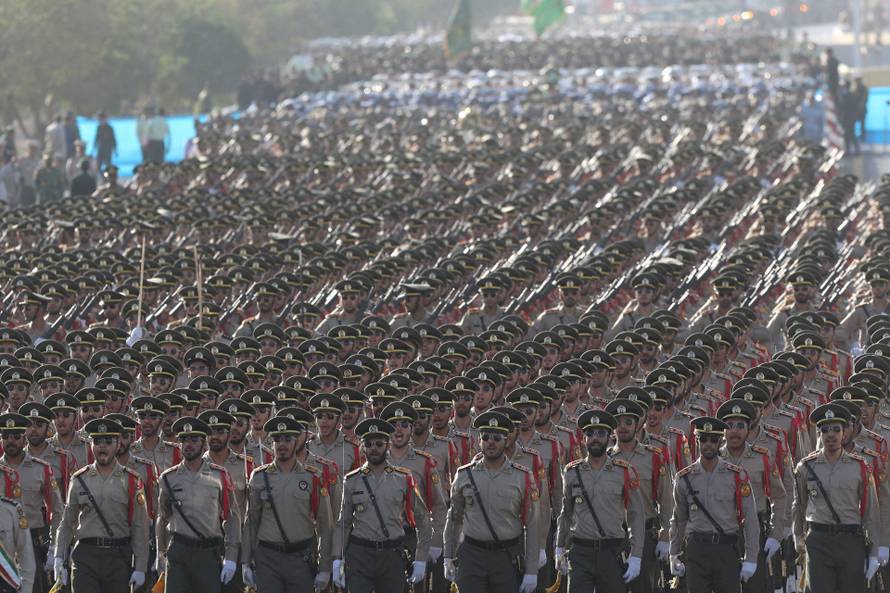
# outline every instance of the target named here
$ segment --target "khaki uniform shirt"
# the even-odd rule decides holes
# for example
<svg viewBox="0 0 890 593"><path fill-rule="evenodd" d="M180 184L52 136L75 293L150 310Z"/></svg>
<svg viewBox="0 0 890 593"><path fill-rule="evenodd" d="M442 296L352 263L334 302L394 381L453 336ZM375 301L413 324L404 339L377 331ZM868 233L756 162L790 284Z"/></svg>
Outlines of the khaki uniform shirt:
<svg viewBox="0 0 890 593"><path fill-rule="evenodd" d="M341 474L345 474L358 467L361 463L358 451L358 441L346 436L342 432L338 432L336 439L332 444L328 445L324 443L318 438L313 438L306 445L310 452L319 456L330 460L337 464Z"/></svg>
<svg viewBox="0 0 890 593"><path fill-rule="evenodd" d="M179 462L179 457L178 446L170 444L161 439L153 449L147 449L144 444L144 440L140 439L133 443L130 449L131 454L140 458L149 460L154 463L158 471L162 473Z"/></svg>
<svg viewBox="0 0 890 593"><path fill-rule="evenodd" d="M431 525L432 531L431 546L441 548L447 507L442 489L442 483L436 463L431 454L417 450L410 445L402 458L393 457L391 447L388 457L390 463L394 466L405 468L411 471L417 488L423 499L426 508L431 517Z"/></svg>
<svg viewBox="0 0 890 593"><path fill-rule="evenodd" d="M446 519L444 557L454 559L461 534L481 541L492 542L494 538L484 519L468 475L471 471L492 525L501 541L519 538L523 547L527 574L536 574L540 547L539 506L540 495L530 469L505 459L503 465L499 469L492 471L486 468L484 460L479 459L459 468L451 489L451 506Z"/></svg>
<svg viewBox="0 0 890 593"><path fill-rule="evenodd" d="M540 549L547 549L547 542L550 532L550 523L539 518L551 517L552 506L547 485L547 476L543 461L539 453L533 449L516 445L514 453L510 461L523 467L531 469L534 477L536 487L540 496L539 501L538 523L541 536ZM476 459L481 459L481 453Z"/></svg>
<svg viewBox="0 0 890 593"><path fill-rule="evenodd" d="M81 468L93 462L90 442L78 434L74 434L72 441L67 446L60 442L57 435L47 439L50 447L58 448L70 453L74 457L75 467L70 470L71 475L75 469Z"/></svg>
<svg viewBox="0 0 890 593"><path fill-rule="evenodd" d="M158 471L154 463L148 460L129 455L126 463L121 465L137 472L142 482L146 498L146 502L149 519L153 522L156 516L157 488Z"/></svg>
<svg viewBox="0 0 890 593"><path fill-rule="evenodd" d="M55 557L66 558L72 541L87 538L129 538L134 558L134 569L146 574L149 554L149 525L144 492L135 472L121 466L115 462L115 467L108 477L102 476L94 463L77 471L72 477L64 513L57 531ZM97 509L90 500L88 489L111 530L111 535L105 529ZM133 501L130 500L130 481L132 475L138 481ZM78 475L87 488L82 488ZM132 507L132 517L128 516Z"/></svg>
<svg viewBox="0 0 890 593"><path fill-rule="evenodd" d="M794 480L793 463L783 435L779 430L770 430L756 429L756 434L749 433L749 444L769 450L770 460L777 470L785 492L784 506L783 535L790 532L793 520L792 511Z"/></svg>
<svg viewBox="0 0 890 593"><path fill-rule="evenodd" d="M48 444L41 455L33 455L27 446L26 451L31 455L49 463L53 470L53 474L59 486L59 491L62 497L67 496L67 490L71 475L76 471L77 467L73 454L63 449Z"/></svg>
<svg viewBox="0 0 890 593"><path fill-rule="evenodd" d="M568 465L563 473L565 485L561 515L559 515L555 546L565 548L569 546L572 538L588 540L621 539L625 537L624 527L625 521L630 531L631 547L630 555L641 559L645 540L645 512L638 471L626 461L607 457L603 466L597 469L592 468L587 458L581 459ZM598 524L585 499L585 492L598 519Z"/></svg>
<svg viewBox="0 0 890 593"><path fill-rule="evenodd" d="M728 462L743 468L747 473L754 496L758 514L770 512L769 532L763 535L782 541L785 523L786 493L778 469L770 459L770 450L759 445L746 444L745 448L740 457L732 457L726 447L721 448L720 455Z"/></svg>
<svg viewBox="0 0 890 593"><path fill-rule="evenodd" d="M416 524L417 543L415 561L426 561L431 538L431 533L427 510L418 492L410 471L387 464L382 474L375 475L367 463L345 476L342 502L334 536L334 557L341 557L349 535L372 541L381 541L401 538L405 536L404 521L410 512ZM383 527L374 508L369 491L365 479L374 495L383 520Z"/></svg>
<svg viewBox="0 0 890 593"><path fill-rule="evenodd" d="M548 331L558 325L571 325L577 323L580 317L580 310L576 307L569 309L565 309L560 306L543 311L537 318L529 330L528 335L533 336L542 331Z"/></svg>
<svg viewBox="0 0 890 593"><path fill-rule="evenodd" d="M156 529L158 552L166 551L173 534L179 534L192 539L223 537L225 545L225 556L227 560L237 561L241 535L241 524L230 478L225 469L204 459L198 470L193 473L183 462L163 472L159 481L158 519ZM175 509L165 476L174 497L181 505ZM188 517L198 534L183 520L183 515ZM222 519L222 534L219 526Z"/></svg>
<svg viewBox="0 0 890 593"><path fill-rule="evenodd" d="M526 448L530 448L539 453L543 461L548 483L551 503L551 517L538 516L538 520L548 522L554 520L561 510L562 494L562 468L564 456L559 442L556 437L535 432L532 438L528 442L524 442L521 438L517 438L517 445Z"/></svg>
<svg viewBox="0 0 890 593"><path fill-rule="evenodd" d="M635 449L628 453L622 452L617 445L610 449L609 454L614 459L621 459L632 465L639 475L640 491L642 496L644 520L657 519L659 526L656 537L660 541L668 541L670 521L673 510L672 485L672 476L664 460L664 452L660 447L637 442Z"/></svg>
<svg viewBox="0 0 890 593"><path fill-rule="evenodd" d="M351 315L337 309L325 317L314 330L321 336L326 336L329 331L334 328L343 325L350 325L359 323L362 320L358 312Z"/></svg>
<svg viewBox="0 0 890 593"><path fill-rule="evenodd" d="M47 462L33 457L25 451L23 461L17 466L10 463L5 454L0 459L0 463L13 468L18 474L18 488L13 490L13 495L22 506L30 528L41 528L47 526L47 518L51 527L50 532L50 542L52 546L53 536L60 523L64 507L57 481L54 476L51 467Z"/></svg>
<svg viewBox="0 0 890 593"><path fill-rule="evenodd" d="M480 309L468 311L463 317L459 323L462 329L469 335L478 335L486 331L489 326L505 316L507 312L502 308L498 308L494 314L490 315Z"/></svg>
<svg viewBox="0 0 890 593"><path fill-rule="evenodd" d="M813 472L819 479L840 519L841 524L862 525L874 541L881 541L879 511L874 480L863 457L843 451L835 463L829 463L821 448L799 462L794 469L795 485L793 509L794 522L793 527L795 538L800 540L807 532L807 522L819 523L832 525L836 523L817 482L806 468L805 463L809 464ZM865 509L859 509L864 495ZM865 478L863 481L863 465L865 469Z"/></svg>
<svg viewBox="0 0 890 593"><path fill-rule="evenodd" d="M233 485L238 509L240 517L245 517L248 483L248 479L254 468L254 457L230 451L224 463L220 464L225 468L228 473ZM208 451L205 451L204 458L213 463Z"/></svg>
<svg viewBox="0 0 890 593"><path fill-rule="evenodd" d="M719 458L713 472L705 471L699 459L678 473L674 485L674 509L670 531L670 555L681 553L686 536L691 533L715 534L719 532L701 509L702 504L726 534L737 534L743 520L745 548L744 562L756 562L760 549L760 531L753 491L746 470ZM741 500L741 518L738 513L738 500ZM690 490L683 476L688 476ZM693 493L697 496L699 502L693 501Z"/></svg>
<svg viewBox="0 0 890 593"><path fill-rule="evenodd" d="M241 563L251 563L258 541L264 541L278 544L295 543L313 538L317 538L320 571L330 572L333 531L333 521L327 488L323 482L321 468L314 465L304 465L298 461L292 471L283 472L276 462L258 467L251 475L248 483L247 510L245 517ZM281 523L280 530L272 508L273 500ZM264 475L268 478L269 488L267 491Z"/></svg>
<svg viewBox="0 0 890 593"><path fill-rule="evenodd" d="M429 433L426 441L423 445L419 445L412 439L412 445L416 450L425 452L431 454L436 463L436 468L439 473L439 477L447 503L450 492L450 484L453 473L460 464L457 447L447 438Z"/></svg>
<svg viewBox="0 0 890 593"><path fill-rule="evenodd" d="M21 588L19 593L31 593L33 588L36 570L36 563L28 523L21 506L13 500L0 496L0 543L11 557L10 559L16 568L21 579Z"/></svg>

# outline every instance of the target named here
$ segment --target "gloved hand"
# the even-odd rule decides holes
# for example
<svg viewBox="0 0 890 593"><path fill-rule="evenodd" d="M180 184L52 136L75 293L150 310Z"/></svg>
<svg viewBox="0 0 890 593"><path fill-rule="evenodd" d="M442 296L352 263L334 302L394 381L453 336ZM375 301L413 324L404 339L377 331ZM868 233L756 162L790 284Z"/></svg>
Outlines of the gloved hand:
<svg viewBox="0 0 890 593"><path fill-rule="evenodd" d="M220 576L221 583L226 584L230 582L234 575L236 571L236 565L234 561L229 560L225 560L223 564Z"/></svg>
<svg viewBox="0 0 890 593"><path fill-rule="evenodd" d="M160 574L166 571L166 559L164 555L158 554L156 558L155 565L155 570L157 574Z"/></svg>
<svg viewBox="0 0 890 593"><path fill-rule="evenodd" d="M44 566L43 568L44 572L49 572L53 570L54 563L55 557L55 550L51 547L48 551Z"/></svg>
<svg viewBox="0 0 890 593"><path fill-rule="evenodd" d="M740 574L740 578L742 582L747 582L755 573L757 569L757 562L743 562Z"/></svg>
<svg viewBox="0 0 890 593"><path fill-rule="evenodd" d="M333 560L332 571L332 578L335 586L341 589L346 589L345 577L345 573L343 564L343 560L337 559Z"/></svg>
<svg viewBox="0 0 890 593"><path fill-rule="evenodd" d="M129 336L126 340L127 345L131 347L136 342L143 338L146 334L146 329L140 326L137 326L132 329Z"/></svg>
<svg viewBox="0 0 890 593"><path fill-rule="evenodd" d="M879 567L879 562L877 557L873 556L868 558L866 566L865 571L866 582L869 582L874 576L876 574Z"/></svg>
<svg viewBox="0 0 890 593"><path fill-rule="evenodd" d="M786 582L786 589L787 593L797 593L797 581L796 576L792 574L787 577Z"/></svg>
<svg viewBox="0 0 890 593"><path fill-rule="evenodd" d="M783 535L782 539L784 540L792 536L792 528L790 527L785 527L783 530Z"/></svg>
<svg viewBox="0 0 890 593"><path fill-rule="evenodd" d="M65 564L64 559L59 557L54 558L53 570L54 580L61 583L63 585L67 585L68 581L68 574L65 568Z"/></svg>
<svg viewBox="0 0 890 593"><path fill-rule="evenodd" d="M670 571L673 576L682 577L685 575L685 564L680 560L678 555L670 555Z"/></svg>
<svg viewBox="0 0 890 593"><path fill-rule="evenodd" d="M878 559L881 566L886 565L890 559L890 547L878 547Z"/></svg>
<svg viewBox="0 0 890 593"><path fill-rule="evenodd" d="M439 558L442 554L442 548L438 547L430 547L428 551L428 555L430 562L435 563L437 562Z"/></svg>
<svg viewBox="0 0 890 593"><path fill-rule="evenodd" d="M641 567L641 559L634 556L628 557L628 567L622 578L625 583L629 583L635 579L640 575Z"/></svg>
<svg viewBox="0 0 890 593"><path fill-rule="evenodd" d="M444 558L443 560L444 578L449 581L453 582L456 578L456 569L454 565L454 560L450 558Z"/></svg>
<svg viewBox="0 0 890 593"><path fill-rule="evenodd" d="M557 569L559 573L563 575L567 575L569 570L568 564L568 560L565 548L557 547L555 550L555 564Z"/></svg>
<svg viewBox="0 0 890 593"><path fill-rule="evenodd" d="M534 593L537 588L537 574L525 574L520 585L519 593Z"/></svg>
<svg viewBox="0 0 890 593"><path fill-rule="evenodd" d="M421 582L424 578L426 570L426 563L422 561L414 561L412 565L412 573L408 581L412 584L416 584Z"/></svg>
<svg viewBox="0 0 890 593"><path fill-rule="evenodd" d="M656 549L655 551L657 559L661 561L669 561L669 556L670 544L666 541L659 541L656 545Z"/></svg>
<svg viewBox="0 0 890 593"><path fill-rule="evenodd" d="M316 591L320 592L327 588L330 581L331 576L331 572L319 572L314 579L314 583Z"/></svg>
<svg viewBox="0 0 890 593"><path fill-rule="evenodd" d="M770 537L766 541L763 549L766 554L767 561L771 559L773 555L781 549L781 545L779 541L774 538Z"/></svg>
<svg viewBox="0 0 890 593"><path fill-rule="evenodd" d="M142 586L145 582L145 574L140 571L133 571L129 580L129 584L133 585L133 588L138 588Z"/></svg>
<svg viewBox="0 0 890 593"><path fill-rule="evenodd" d="M541 568L547 564L547 554L545 550L540 548L539 552L538 563L538 568L540 571L540 567Z"/></svg>
<svg viewBox="0 0 890 593"><path fill-rule="evenodd" d="M254 575L251 566L248 564L242 564L242 579L245 584L250 587L256 587Z"/></svg>

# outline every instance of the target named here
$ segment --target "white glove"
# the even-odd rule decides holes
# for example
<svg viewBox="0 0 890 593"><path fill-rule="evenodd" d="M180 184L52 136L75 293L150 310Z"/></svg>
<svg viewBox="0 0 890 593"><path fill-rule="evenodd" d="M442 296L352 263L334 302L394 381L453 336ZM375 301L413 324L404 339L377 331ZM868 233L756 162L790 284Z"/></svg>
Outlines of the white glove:
<svg viewBox="0 0 890 593"><path fill-rule="evenodd" d="M565 548L557 547L555 550L555 564L558 572L564 576L568 574L568 560Z"/></svg>
<svg viewBox="0 0 890 593"><path fill-rule="evenodd" d="M785 527L783 530L783 540L784 540L792 536L792 528L790 527Z"/></svg>
<svg viewBox="0 0 890 593"><path fill-rule="evenodd" d="M47 555L44 566L43 568L44 572L51 572L53 569L55 557L54 556L55 552L53 548L50 548Z"/></svg>
<svg viewBox="0 0 890 593"><path fill-rule="evenodd" d="M428 556L431 563L436 563L439 558L442 554L442 548L438 547L430 547L428 551Z"/></svg>
<svg viewBox="0 0 890 593"><path fill-rule="evenodd" d="M319 572L316 576L314 581L315 589L319 592L324 590L328 585L330 581L331 576L331 572Z"/></svg>
<svg viewBox="0 0 890 593"><path fill-rule="evenodd" d="M659 541L656 545L655 553L658 560L663 561L668 561L670 556L669 552L670 546L669 542L665 541Z"/></svg>
<svg viewBox="0 0 890 593"><path fill-rule="evenodd" d="M342 559L334 559L332 567L332 578L335 586L341 589L346 589L345 577L345 573Z"/></svg>
<svg viewBox="0 0 890 593"><path fill-rule="evenodd" d="M426 570L426 563L422 561L414 561L412 565L412 573L409 579L409 583L414 584L420 583L424 578Z"/></svg>
<svg viewBox="0 0 890 593"><path fill-rule="evenodd" d="M519 593L534 593L537 588L537 574L525 574L520 585Z"/></svg>
<svg viewBox="0 0 890 593"><path fill-rule="evenodd" d="M450 558L444 558L443 560L444 578L449 581L453 582L456 578L456 570L454 564L454 560Z"/></svg>
<svg viewBox="0 0 890 593"><path fill-rule="evenodd" d="M140 326L137 326L132 329L129 336L126 340L126 344L131 347L136 342L143 338L146 334L146 329Z"/></svg>
<svg viewBox="0 0 890 593"><path fill-rule="evenodd" d="M685 564L680 560L678 555L670 555L670 571L673 576L682 577L685 575Z"/></svg>
<svg viewBox="0 0 890 593"><path fill-rule="evenodd" d="M145 573L138 571L133 571L129 580L129 584L131 584L134 588L138 588L142 586L145 582Z"/></svg>
<svg viewBox="0 0 890 593"><path fill-rule="evenodd" d="M877 557L872 556L868 558L868 559L865 571L866 582L869 582L874 576L876 574L879 567L879 562Z"/></svg>
<svg viewBox="0 0 890 593"><path fill-rule="evenodd" d="M883 566L887 564L890 559L890 547L878 547L878 557L879 563Z"/></svg>
<svg viewBox="0 0 890 593"><path fill-rule="evenodd" d="M747 582L755 573L757 569L757 562L743 562L740 574L740 578L742 582Z"/></svg>
<svg viewBox="0 0 890 593"><path fill-rule="evenodd" d="M786 583L786 591L789 593L797 593L797 580L794 574L787 576Z"/></svg>
<svg viewBox="0 0 890 593"><path fill-rule="evenodd" d="M220 575L220 579L221 583L226 584L230 582L234 575L236 571L236 565L234 561L229 560L225 560L223 564L222 569Z"/></svg>
<svg viewBox="0 0 890 593"><path fill-rule="evenodd" d="M160 574L166 571L166 559L164 555L158 554L156 558L155 565L155 570L157 574Z"/></svg>
<svg viewBox="0 0 890 593"><path fill-rule="evenodd" d="M766 554L766 559L770 560L775 553L780 550L781 546L780 542L774 538L770 537L766 541L763 549Z"/></svg>
<svg viewBox="0 0 890 593"><path fill-rule="evenodd" d="M248 564L242 564L242 580L247 586L252 587L256 587L254 575L251 566Z"/></svg>
<svg viewBox="0 0 890 593"><path fill-rule="evenodd" d="M539 570L547 564L547 554L545 550L540 548L539 552L538 563L538 568Z"/></svg>
<svg viewBox="0 0 890 593"><path fill-rule="evenodd" d="M641 567L641 559L638 557L632 556L628 558L628 567L622 578L625 583L629 583L635 579L640 575Z"/></svg>
<svg viewBox="0 0 890 593"><path fill-rule="evenodd" d="M67 585L68 581L68 574L65 568L65 563L64 559L59 557L54 558L53 568L54 580L61 583L63 585Z"/></svg>

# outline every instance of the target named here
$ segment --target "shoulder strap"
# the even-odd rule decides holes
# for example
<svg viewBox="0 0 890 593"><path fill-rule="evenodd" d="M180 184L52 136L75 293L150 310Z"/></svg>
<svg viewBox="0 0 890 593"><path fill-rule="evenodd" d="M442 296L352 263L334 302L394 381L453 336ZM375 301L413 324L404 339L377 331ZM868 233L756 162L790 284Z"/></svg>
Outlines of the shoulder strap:
<svg viewBox="0 0 890 593"><path fill-rule="evenodd" d="M596 526L601 538L605 538L605 533L599 518L595 511L590 498L583 483L579 467L580 466L576 465L573 468L575 472L584 500L595 522Z"/></svg>
<svg viewBox="0 0 890 593"><path fill-rule="evenodd" d="M697 495L697 491L692 488L691 483L688 477L688 474L683 474L682 478L693 501L704 514L705 516L717 531L721 535L725 534L725 530L719 525L707 509L701 502Z"/></svg>
<svg viewBox="0 0 890 593"><path fill-rule="evenodd" d="M273 498L270 483L266 472L262 471L261 473L263 477L264 485L264 490L266 491L276 524L283 540L287 546L291 543L286 534Z"/></svg>
<svg viewBox="0 0 890 593"><path fill-rule="evenodd" d="M377 501L377 499L371 487L366 475L362 474L361 477L364 484L367 490L374 509L382 530L385 539L388 540L390 539L389 531L385 523Z"/></svg>
<svg viewBox="0 0 890 593"><path fill-rule="evenodd" d="M811 467L810 462L804 460L803 465L807 470L810 477L814 480L830 511L834 520L837 524L841 524L841 520L837 512L834 507L832 502L821 480Z"/></svg>
<svg viewBox="0 0 890 593"><path fill-rule="evenodd" d="M467 473L474 495L487 527L491 533L494 541L499 542L501 541L495 530L483 503L481 496L474 477L472 467L467 468Z"/></svg>
<svg viewBox="0 0 890 593"><path fill-rule="evenodd" d="M89 501L101 522L103 527L107 533L109 538L113 538L114 534L109 524L96 501L92 493L82 478L82 477L79 473L76 478L84 492L87 496Z"/></svg>
<svg viewBox="0 0 890 593"><path fill-rule="evenodd" d="M172 488L169 482L167 474L166 473L161 476L168 495L171 500L173 509L177 511L186 524L195 534L200 541L205 542L207 538L199 531L184 513L181 508L182 502L176 498ZM79 475L77 479L81 479Z"/></svg>

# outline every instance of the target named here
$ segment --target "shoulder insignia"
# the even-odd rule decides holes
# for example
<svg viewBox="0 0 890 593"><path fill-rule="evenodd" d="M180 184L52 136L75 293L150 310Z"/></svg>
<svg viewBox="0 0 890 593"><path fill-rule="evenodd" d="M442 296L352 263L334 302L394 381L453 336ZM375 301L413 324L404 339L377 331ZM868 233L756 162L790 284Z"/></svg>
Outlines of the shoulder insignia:
<svg viewBox="0 0 890 593"><path fill-rule="evenodd" d="M726 381L733 381L732 377L723 373L714 372L712 375L718 378L722 379Z"/></svg>
<svg viewBox="0 0 890 593"><path fill-rule="evenodd" d="M694 467L695 466L691 465L686 467L679 471L676 475L679 477L689 474L693 469Z"/></svg>
<svg viewBox="0 0 890 593"><path fill-rule="evenodd" d="M872 449L864 447L861 451L862 454L868 455L872 457L877 457L879 458L880 456L878 452Z"/></svg>
<svg viewBox="0 0 890 593"><path fill-rule="evenodd" d="M816 450L818 451L814 451L808 455L801 459L801 461L807 461L812 460L816 458L821 454L821 450Z"/></svg>
<svg viewBox="0 0 890 593"><path fill-rule="evenodd" d="M753 451L760 454L764 454L769 455L770 451L765 447L758 445L753 445L752 448Z"/></svg>
<svg viewBox="0 0 890 593"><path fill-rule="evenodd" d="M530 469L520 464L513 462L511 462L513 467L518 470L527 473L531 473Z"/></svg>
<svg viewBox="0 0 890 593"><path fill-rule="evenodd" d="M794 414L792 412L782 409L778 409L777 412L780 415L787 417L794 418Z"/></svg>
<svg viewBox="0 0 890 593"><path fill-rule="evenodd" d="M410 475L411 474L411 470L407 468L400 466L391 466L393 470L393 471L401 473L406 475Z"/></svg>
<svg viewBox="0 0 890 593"><path fill-rule="evenodd" d="M255 467L252 473L253 474L259 472L264 472L274 467L275 466L271 463L267 464L265 464Z"/></svg>
<svg viewBox="0 0 890 593"><path fill-rule="evenodd" d="M669 427L668 429L671 433L686 437L685 436L685 433L681 430L675 427Z"/></svg>
<svg viewBox="0 0 890 593"><path fill-rule="evenodd" d="M649 435L651 439L652 439L664 445L669 445L669 441L667 438L660 435Z"/></svg>
<svg viewBox="0 0 890 593"><path fill-rule="evenodd" d="M629 468L630 467L630 463L625 460L618 458L612 458L612 463L617 466L625 468Z"/></svg>
<svg viewBox="0 0 890 593"><path fill-rule="evenodd" d="M123 468L125 472L138 478L140 478L140 477L139 473L135 470L129 467L124 466Z"/></svg>
<svg viewBox="0 0 890 593"><path fill-rule="evenodd" d="M34 461L34 462L44 466L51 466L48 462L41 458L31 456L31 460Z"/></svg>
<svg viewBox="0 0 890 593"><path fill-rule="evenodd" d="M885 440L883 436L878 433L864 427L862 429L862 433L874 440L883 441Z"/></svg>
<svg viewBox="0 0 890 593"><path fill-rule="evenodd" d="M419 449L414 449L414 453L423 457L430 460L433 460L434 458L432 454L426 451L418 450Z"/></svg>
<svg viewBox="0 0 890 593"><path fill-rule="evenodd" d="M847 453L850 458L864 463L865 459L860 455L857 453L853 452L851 453Z"/></svg>
<svg viewBox="0 0 890 593"><path fill-rule="evenodd" d="M658 454L662 454L662 449L659 447L649 444L643 444L644 449L645 449L650 452Z"/></svg>
<svg viewBox="0 0 890 593"><path fill-rule="evenodd" d="M253 461L253 457L249 455L242 453L233 452L236 458L242 461Z"/></svg>
<svg viewBox="0 0 890 593"><path fill-rule="evenodd" d="M540 437L544 440L546 440L552 442L558 442L558 437L551 435L546 434L538 433Z"/></svg>
<svg viewBox="0 0 890 593"><path fill-rule="evenodd" d="M89 469L90 467L91 466L87 465L75 471L71 476L72 478L86 473Z"/></svg>
<svg viewBox="0 0 890 593"><path fill-rule="evenodd" d="M312 465L304 465L304 470L310 473L319 473L320 470L316 467Z"/></svg>
<svg viewBox="0 0 890 593"><path fill-rule="evenodd" d="M352 445L357 446L360 444L358 440L350 435L344 435L344 441L347 442Z"/></svg>
<svg viewBox="0 0 890 593"><path fill-rule="evenodd" d="M224 467L217 464L211 462L211 463L208 464L211 469L221 472L226 473L227 471Z"/></svg>
<svg viewBox="0 0 890 593"><path fill-rule="evenodd" d="M579 459L573 461L566 465L566 469L572 468L579 465L585 461L583 459Z"/></svg>
<svg viewBox="0 0 890 593"><path fill-rule="evenodd" d="M740 466L733 464L728 463L727 462L726 467L730 470L737 473L741 473L742 469Z"/></svg>
<svg viewBox="0 0 890 593"><path fill-rule="evenodd" d="M451 440L446 437L438 435L432 434L430 435L434 441L445 442L451 442L449 441Z"/></svg>

